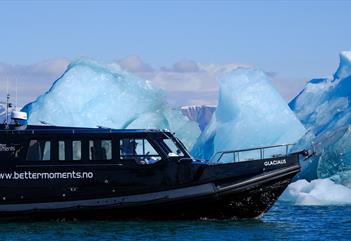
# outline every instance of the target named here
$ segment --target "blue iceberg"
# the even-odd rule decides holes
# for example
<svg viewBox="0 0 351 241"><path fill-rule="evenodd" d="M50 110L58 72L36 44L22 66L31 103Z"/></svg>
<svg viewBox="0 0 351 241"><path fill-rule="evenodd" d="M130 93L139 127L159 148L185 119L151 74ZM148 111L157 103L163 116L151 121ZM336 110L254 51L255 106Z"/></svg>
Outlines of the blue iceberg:
<svg viewBox="0 0 351 241"><path fill-rule="evenodd" d="M310 182L306 180L302 179L290 184L286 190L280 198L281 201L289 202L295 205L311 206L318 205L316 206L335 205L351 205L351 189L340 184L336 183L330 179L326 178L327 179L315 179Z"/></svg>
<svg viewBox="0 0 351 241"><path fill-rule="evenodd" d="M262 146L281 144L292 144L296 142L305 134L306 130L286 103L271 84L266 74L261 70L254 68L240 68L224 75L220 79L220 90L218 106L210 122L198 140L192 151L193 155L199 158L206 159L210 159L213 154L219 151L234 150Z"/></svg>
<svg viewBox="0 0 351 241"><path fill-rule="evenodd" d="M168 129L175 132L188 148L192 147L200 133L197 123L189 121L179 110L174 110L167 104L164 93L160 90L152 87L151 83L128 73L124 71L116 64L112 64L108 65L89 60L82 59L71 63L61 77L55 81L49 91L37 98L37 100L27 105L22 109L28 113L28 124L39 124L46 123L61 126L92 127L99 126L120 129L154 128L161 129Z"/></svg>
<svg viewBox="0 0 351 241"><path fill-rule="evenodd" d="M3 123L5 121L6 115L6 103L1 103L0 101L0 123Z"/></svg>
<svg viewBox="0 0 351 241"><path fill-rule="evenodd" d="M191 120L197 122L201 131L203 131L209 123L211 121L213 114L217 107L213 106L203 105L199 106L193 105L195 106L185 106L181 107L181 110L182 114L189 118Z"/></svg>
<svg viewBox="0 0 351 241"><path fill-rule="evenodd" d="M304 164L303 172L300 174L300 178L310 179L331 177L341 183L348 183L351 181L345 173L351 170L351 108L350 104L351 92L351 52L342 52L340 55L340 64L335 74L330 78L316 79L309 81L301 93L292 100L289 105L308 130L308 134L300 141L300 145L309 145L316 150L316 156L308 162Z"/></svg>

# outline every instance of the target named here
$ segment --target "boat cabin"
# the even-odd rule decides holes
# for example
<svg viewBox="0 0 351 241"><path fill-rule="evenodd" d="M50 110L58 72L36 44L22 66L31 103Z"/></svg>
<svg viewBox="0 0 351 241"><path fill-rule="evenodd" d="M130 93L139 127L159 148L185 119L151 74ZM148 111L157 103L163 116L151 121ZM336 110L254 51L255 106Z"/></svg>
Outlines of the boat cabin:
<svg viewBox="0 0 351 241"><path fill-rule="evenodd" d="M28 126L19 130L14 125L7 129L4 125L0 125L0 159L3 161L9 161L12 163L38 163L42 164L65 163L95 163L97 164L114 162L122 165L127 163L141 165L153 164L169 158L190 158L189 154L181 142L168 131L156 130L115 130L104 128L93 129L89 128L48 127L44 126Z"/></svg>

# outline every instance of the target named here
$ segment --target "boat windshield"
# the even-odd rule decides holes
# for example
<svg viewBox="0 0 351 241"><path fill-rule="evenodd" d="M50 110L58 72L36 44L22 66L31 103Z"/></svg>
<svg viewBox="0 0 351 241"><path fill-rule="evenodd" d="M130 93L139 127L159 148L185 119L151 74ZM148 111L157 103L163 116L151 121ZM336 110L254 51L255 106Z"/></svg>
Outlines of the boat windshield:
<svg viewBox="0 0 351 241"><path fill-rule="evenodd" d="M161 140L164 146L165 146L168 153L167 153L169 157L176 156L184 156L184 151L183 153L182 149L176 141L170 138L165 138Z"/></svg>

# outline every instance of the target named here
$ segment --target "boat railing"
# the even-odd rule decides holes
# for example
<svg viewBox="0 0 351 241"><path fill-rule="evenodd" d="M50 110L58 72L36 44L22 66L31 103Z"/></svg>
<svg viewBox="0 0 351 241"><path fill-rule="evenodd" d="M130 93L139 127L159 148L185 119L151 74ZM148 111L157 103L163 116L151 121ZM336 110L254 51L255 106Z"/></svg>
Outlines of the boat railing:
<svg viewBox="0 0 351 241"><path fill-rule="evenodd" d="M253 160L271 158L278 157L286 155L288 155L290 148L295 144L283 144L279 145L275 145L267 146L252 148L244 149L229 151L220 151L216 153L213 156L210 161L212 163L236 162L248 161Z"/></svg>

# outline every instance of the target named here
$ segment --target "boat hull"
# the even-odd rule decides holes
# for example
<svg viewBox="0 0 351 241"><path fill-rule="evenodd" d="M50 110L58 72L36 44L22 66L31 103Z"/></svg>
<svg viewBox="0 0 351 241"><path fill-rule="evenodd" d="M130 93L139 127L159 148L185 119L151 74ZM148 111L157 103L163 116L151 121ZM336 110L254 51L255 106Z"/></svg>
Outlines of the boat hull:
<svg viewBox="0 0 351 241"><path fill-rule="evenodd" d="M0 126L0 216L65 217L102 219L109 218L162 218L169 219L182 218L231 218L236 217L251 218L260 216L270 208L300 169L299 160L301 152L288 153L288 145L282 145L216 153L211 161L194 160L180 141L169 132L157 130L121 130L59 127L31 126L19 129L15 126ZM284 148L277 153L271 148Z"/></svg>
<svg viewBox="0 0 351 241"><path fill-rule="evenodd" d="M299 165L273 171L239 182L238 181L228 182L224 185L218 185L214 183L209 183L167 191L136 195L98 199L93 199L74 201L35 203L20 204L0 205L0 213L2 217L25 217L27 216L41 218L78 218L101 219L135 218L154 219L197 219L202 218L217 219L240 218L253 218L258 217L269 210L299 170Z"/></svg>

